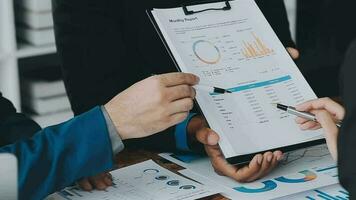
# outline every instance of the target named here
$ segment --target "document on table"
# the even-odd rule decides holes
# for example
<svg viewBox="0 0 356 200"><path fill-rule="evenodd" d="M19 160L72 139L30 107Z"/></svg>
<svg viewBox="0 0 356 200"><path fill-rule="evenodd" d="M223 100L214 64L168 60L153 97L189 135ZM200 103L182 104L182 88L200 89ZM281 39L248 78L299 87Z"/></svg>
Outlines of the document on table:
<svg viewBox="0 0 356 200"><path fill-rule="evenodd" d="M230 2L232 9L225 11L208 11L186 16L181 8L159 9L152 9L152 14L171 53L180 69L184 72L192 73L199 76L202 84L214 86L227 89L234 93L221 95L198 90L196 98L209 124L220 136L220 146L226 158L234 157L311 141L323 138L321 131L301 131L295 123L294 117L274 108L270 103L282 103L288 105L295 105L311 99L317 98L312 90L259 9L254 0L236 0ZM212 7L221 7L225 2L192 6L188 8L199 10Z"/></svg>
<svg viewBox="0 0 356 200"><path fill-rule="evenodd" d="M304 192L294 195L292 195L285 197L277 199L275 200L349 200L350 196L348 192L339 184L334 184L336 185L333 185Z"/></svg>
<svg viewBox="0 0 356 200"><path fill-rule="evenodd" d="M235 181L230 178L216 174L208 158L194 155L181 155L169 153L162 153L160 156L187 169L179 172L184 175L209 186L213 186L222 191L222 194L232 199L271 199L278 198L331 185L338 183L337 169L335 161L331 157L326 145L320 145L291 152L286 154L284 159L274 171L264 178L249 184L242 184Z"/></svg>
<svg viewBox="0 0 356 200"><path fill-rule="evenodd" d="M81 190L76 187L68 188L51 196L46 200L57 200L61 199L70 200L129 200L188 200L197 199L219 193L214 189L208 188L208 187L182 177L160 166L151 160L120 169L111 172L113 179L114 186L110 187L104 191L98 191L86 192Z"/></svg>

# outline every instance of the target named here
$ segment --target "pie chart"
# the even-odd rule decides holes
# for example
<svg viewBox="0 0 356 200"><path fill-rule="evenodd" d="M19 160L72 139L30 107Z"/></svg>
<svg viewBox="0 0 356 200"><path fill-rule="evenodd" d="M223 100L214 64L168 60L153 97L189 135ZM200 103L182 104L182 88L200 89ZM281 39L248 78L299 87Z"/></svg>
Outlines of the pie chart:
<svg viewBox="0 0 356 200"><path fill-rule="evenodd" d="M211 42L206 40L199 40L193 43L193 51L196 57L202 62L206 64L216 64L220 61L221 57L221 54L219 48Z"/></svg>

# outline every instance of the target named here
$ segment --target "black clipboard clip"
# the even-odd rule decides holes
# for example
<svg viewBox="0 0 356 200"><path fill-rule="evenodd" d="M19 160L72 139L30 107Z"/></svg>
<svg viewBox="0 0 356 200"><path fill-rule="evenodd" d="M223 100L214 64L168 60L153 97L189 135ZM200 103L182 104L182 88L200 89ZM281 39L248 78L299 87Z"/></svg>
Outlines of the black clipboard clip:
<svg viewBox="0 0 356 200"><path fill-rule="evenodd" d="M182 5L183 10L185 14L186 15L190 15L202 12L213 10L220 10L222 11L231 10L231 6L229 2L229 0L224 1L220 0L209 0L205 1L201 1L188 3ZM225 2L225 6L220 8L209 8L201 10L194 11L192 10L188 10L187 6L191 6L199 4L210 3L217 3L219 2Z"/></svg>

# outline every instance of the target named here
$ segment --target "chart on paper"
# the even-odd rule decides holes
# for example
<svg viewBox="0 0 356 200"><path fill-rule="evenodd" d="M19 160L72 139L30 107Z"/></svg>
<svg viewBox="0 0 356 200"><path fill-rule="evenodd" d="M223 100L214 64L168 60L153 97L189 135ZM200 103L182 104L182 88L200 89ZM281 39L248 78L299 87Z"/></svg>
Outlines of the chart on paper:
<svg viewBox="0 0 356 200"><path fill-rule="evenodd" d="M334 185L333 185L304 192L297 194L277 199L279 200L347 200L350 198L349 194L341 185L337 184L336 184Z"/></svg>
<svg viewBox="0 0 356 200"><path fill-rule="evenodd" d="M158 199L167 200L188 200L201 198L217 193L207 187L177 175L161 167L154 162L150 160L144 162L111 172L114 185L103 191L96 191L88 192L80 190L78 187L74 187L68 188L57 193L58 198L53 198L56 200L62 199L69 200L113 200L117 199L122 200L160 200Z"/></svg>
<svg viewBox="0 0 356 200"><path fill-rule="evenodd" d="M186 17L180 8L172 9L154 9L153 14L169 46L174 57L182 71L198 75L202 84L228 89L233 94L216 94L197 91L197 100L210 126L221 135L220 145L226 158L290 145L321 138L321 132L301 132L294 121L294 117L273 107L271 103L282 103L288 105L296 105L308 100L316 98L314 93L259 10L254 1L248 0L231 1L232 11L199 13L191 17ZM230 141L242 141L237 144L232 145Z"/></svg>

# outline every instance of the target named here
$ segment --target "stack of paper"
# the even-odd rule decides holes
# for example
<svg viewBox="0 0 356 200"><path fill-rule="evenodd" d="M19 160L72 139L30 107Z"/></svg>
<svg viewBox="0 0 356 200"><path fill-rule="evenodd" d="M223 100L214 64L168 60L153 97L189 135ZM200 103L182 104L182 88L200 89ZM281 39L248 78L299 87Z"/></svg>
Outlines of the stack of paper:
<svg viewBox="0 0 356 200"><path fill-rule="evenodd" d="M180 171L184 175L202 183L208 186L218 188L223 191L222 194L227 197L233 199L252 199L256 200L277 199L327 199L325 198L315 198L315 197L331 195L348 196L347 192L338 184L338 177L336 164L331 157L325 144L319 146L313 147L292 152L286 155L285 159L278 168L266 177L253 183L243 184L237 182L227 177L216 174L208 158L194 155L180 155L169 153L160 154L160 156L187 169Z"/></svg>

